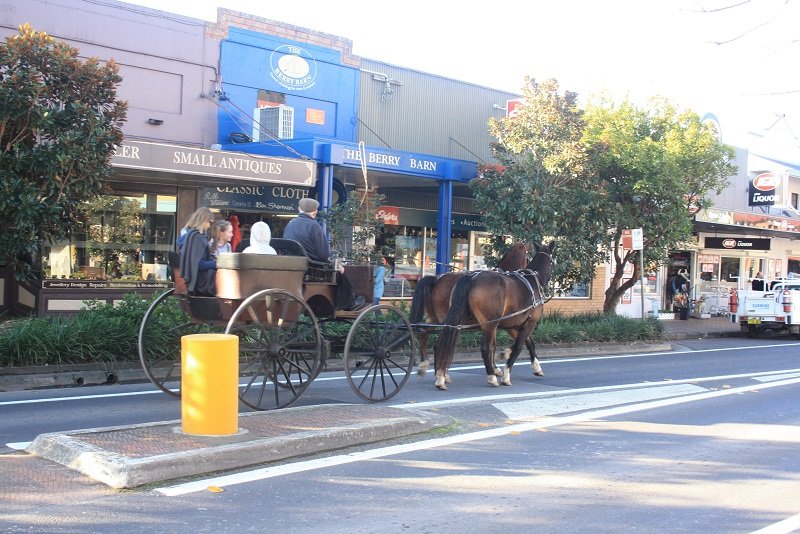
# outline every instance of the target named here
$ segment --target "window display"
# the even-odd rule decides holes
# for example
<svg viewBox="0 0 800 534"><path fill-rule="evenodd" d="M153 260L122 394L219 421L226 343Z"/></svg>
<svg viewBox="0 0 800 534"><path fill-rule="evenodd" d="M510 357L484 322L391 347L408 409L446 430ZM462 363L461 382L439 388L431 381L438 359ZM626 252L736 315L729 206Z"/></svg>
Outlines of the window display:
<svg viewBox="0 0 800 534"><path fill-rule="evenodd" d="M45 279L150 280L164 281L168 280L167 254L175 248L177 197L149 193L129 196L113 195L102 196L89 204L89 218L82 231L68 241L44 244L42 261Z"/></svg>

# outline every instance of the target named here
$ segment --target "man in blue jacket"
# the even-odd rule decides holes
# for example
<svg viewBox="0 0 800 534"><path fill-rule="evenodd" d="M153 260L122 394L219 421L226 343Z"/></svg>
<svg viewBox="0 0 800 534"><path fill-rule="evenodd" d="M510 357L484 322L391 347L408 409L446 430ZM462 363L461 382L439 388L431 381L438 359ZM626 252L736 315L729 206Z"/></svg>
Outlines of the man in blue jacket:
<svg viewBox="0 0 800 534"><path fill-rule="evenodd" d="M316 220L319 206L319 202L311 198L303 198L298 202L299 212L297 217L289 222L284 231L284 238L296 241L303 247L309 259L319 263L330 264L330 246L323 230ZM349 281L344 273L344 267L339 267L340 274L336 298L336 306L340 309L354 310L363 306L365 302L364 296L355 296Z"/></svg>
<svg viewBox="0 0 800 534"><path fill-rule="evenodd" d="M319 204L314 198L304 198L299 201L299 213L297 217L289 222L284 231L284 238L294 240L301 244L307 255L310 259L320 263L328 263L330 259L330 247L322 228L316 220Z"/></svg>

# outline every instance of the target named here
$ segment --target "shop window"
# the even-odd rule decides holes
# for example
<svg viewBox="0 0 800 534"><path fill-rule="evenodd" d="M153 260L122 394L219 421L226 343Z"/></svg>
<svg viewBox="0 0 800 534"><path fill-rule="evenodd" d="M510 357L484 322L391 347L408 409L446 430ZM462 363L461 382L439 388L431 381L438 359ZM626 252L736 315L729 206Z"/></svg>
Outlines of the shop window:
<svg viewBox="0 0 800 534"><path fill-rule="evenodd" d="M553 297L558 299L579 298L590 298L591 292L591 283L576 283L571 289L561 288L557 282L553 282Z"/></svg>
<svg viewBox="0 0 800 534"><path fill-rule="evenodd" d="M47 244L43 248L42 262L45 278L116 280L149 280L164 281L168 280L167 256L175 247L177 200L175 196L147 194L129 196L107 195L89 203L89 220L84 228L69 241Z"/></svg>
<svg viewBox="0 0 800 534"><path fill-rule="evenodd" d="M771 273L766 271L764 264L764 260L759 258L744 258L744 270L745 276L749 279L756 277L757 273L761 272L762 275L771 276L775 270L773 266Z"/></svg>
<svg viewBox="0 0 800 534"><path fill-rule="evenodd" d="M716 282L719 280L720 262L720 256L711 254L700 254L698 257L698 263L700 271L700 280L704 282Z"/></svg>
<svg viewBox="0 0 800 534"><path fill-rule="evenodd" d="M436 273L436 245L437 240L436 233L429 228L425 228L425 247L423 253L423 260L422 264L423 270L422 276L435 275Z"/></svg>
<svg viewBox="0 0 800 534"><path fill-rule="evenodd" d="M470 245L468 232L452 232L451 237L451 243L450 258L451 270L459 272L464 271L469 269L469 251Z"/></svg>
<svg viewBox="0 0 800 534"><path fill-rule="evenodd" d="M788 258L787 278L800 278L800 259L796 258Z"/></svg>
<svg viewBox="0 0 800 534"><path fill-rule="evenodd" d="M737 257L722 257L720 267L720 278L722 281L738 283L740 274L740 259Z"/></svg>

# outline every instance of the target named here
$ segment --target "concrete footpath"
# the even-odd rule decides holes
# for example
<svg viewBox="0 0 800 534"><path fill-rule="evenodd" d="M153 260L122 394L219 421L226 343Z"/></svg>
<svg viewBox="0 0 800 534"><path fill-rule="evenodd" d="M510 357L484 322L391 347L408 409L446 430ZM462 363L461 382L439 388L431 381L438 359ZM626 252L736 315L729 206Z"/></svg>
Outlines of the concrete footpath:
<svg viewBox="0 0 800 534"><path fill-rule="evenodd" d="M230 470L421 433L450 425L453 421L442 415L420 410L364 404L360 405L325 405L284 409L279 411L240 414L238 434L223 436L200 436L183 434L180 421L92 429L39 435L26 449L27 453L67 467L113 488L129 488L165 481ZM725 318L664 321L666 341L651 343L542 345L536 349L542 359L571 356L672 350L669 341L739 335L738 327ZM19 485L28 489L38 477L30 469L49 463L31 463L27 454L7 455L0 482L7 490ZM479 354L461 354L458 361L477 361Z"/></svg>

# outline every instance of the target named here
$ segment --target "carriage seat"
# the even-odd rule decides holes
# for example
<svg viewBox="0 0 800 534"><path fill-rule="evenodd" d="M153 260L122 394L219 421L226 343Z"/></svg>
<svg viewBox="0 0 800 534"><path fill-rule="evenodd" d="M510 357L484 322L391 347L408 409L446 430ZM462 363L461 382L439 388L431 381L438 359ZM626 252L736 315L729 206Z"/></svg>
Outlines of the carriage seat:
<svg viewBox="0 0 800 534"><path fill-rule="evenodd" d="M306 282L321 282L336 283L338 272L334 269L326 262L321 262L307 258L308 266L304 279ZM293 240L282 238L273 238L270 243L276 250L279 255L287 255L307 257L305 251L300 243Z"/></svg>
<svg viewBox="0 0 800 534"><path fill-rule="evenodd" d="M327 262L320 262L307 258L304 248L296 241L283 238L272 238L269 243L276 251L278 256L293 256L306 258L307 262L307 268L304 280L308 282L315 282L336 283L337 279L338 271L331 268ZM236 246L236 252L242 252L249 244L249 239L244 239Z"/></svg>
<svg viewBox="0 0 800 534"><path fill-rule="evenodd" d="M217 260L216 289L218 298L227 299L243 299L261 290L275 288L283 289L302 296L302 283L303 277L308 267L308 260L305 256L273 255L233 253L219 253Z"/></svg>

